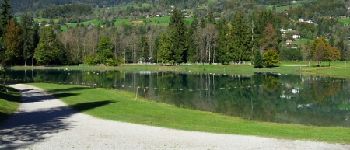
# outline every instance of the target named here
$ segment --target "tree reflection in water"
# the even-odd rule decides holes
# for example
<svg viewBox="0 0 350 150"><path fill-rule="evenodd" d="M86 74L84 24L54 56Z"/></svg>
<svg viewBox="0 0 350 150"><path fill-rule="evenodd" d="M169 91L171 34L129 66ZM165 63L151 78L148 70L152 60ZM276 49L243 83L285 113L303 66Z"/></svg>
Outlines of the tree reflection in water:
<svg viewBox="0 0 350 150"><path fill-rule="evenodd" d="M190 74L167 72L162 72L154 73L146 72L132 73L111 71L109 72L40 70L32 71L12 71L7 73L8 77L8 81L17 82L49 82L67 84L74 84L85 85L94 87L113 88L121 89L135 92L139 86L138 94L156 101L172 104L180 107L220 113L227 115L241 117L246 119L284 123L293 123L324 126L343 126L350 127L350 92L350 84L349 80L345 79L311 76L281 75L266 73L258 73L252 76L228 75L202 74Z"/></svg>

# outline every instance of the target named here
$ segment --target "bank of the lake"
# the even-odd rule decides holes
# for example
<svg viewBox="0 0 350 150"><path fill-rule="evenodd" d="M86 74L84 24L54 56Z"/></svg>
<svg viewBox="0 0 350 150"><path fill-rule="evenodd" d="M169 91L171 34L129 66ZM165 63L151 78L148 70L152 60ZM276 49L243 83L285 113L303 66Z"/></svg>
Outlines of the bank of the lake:
<svg viewBox="0 0 350 150"><path fill-rule="evenodd" d="M245 120L235 117L230 117L218 114L194 110L185 109L166 104L149 101L141 98L135 99L135 95L132 93L118 90L102 89L98 88L96 89L80 86L43 83L32 83L31 85L44 89L50 93L54 94L58 98L62 99L66 103L71 106L78 106L75 104L79 104L95 102L104 102L109 101L111 104L89 110L79 107L74 108L78 110L86 110L85 113L89 114L96 117L112 120L122 121L131 123L142 124L172 128L184 130L199 131L233 134L255 135L259 136L280 138L293 139L310 140L323 141L335 143L350 143L350 128L334 127L320 127L291 124L283 124L263 122Z"/></svg>
<svg viewBox="0 0 350 150"><path fill-rule="evenodd" d="M273 68L264 68L262 69L254 68L250 65L246 64L240 65L198 65L200 64L190 65L167 66L159 65L122 65L117 67L103 66L90 66L86 65L72 66L52 66L48 67L42 66L33 66L35 67L27 66L28 67L20 66L15 66L11 68L14 70L46 69L71 70L96 71L96 70L103 71L115 70L132 72L143 71L170 71L175 72L198 73L214 73L219 74L252 75L257 72L271 72L284 74L297 75L312 75L327 76L345 78L350 78L350 63L343 61L332 62L330 67L327 62L323 62L324 67L313 67L318 63L314 62L311 62L311 66L309 66L309 62L305 61L299 61L297 62L293 61L291 62L282 62L279 67Z"/></svg>
<svg viewBox="0 0 350 150"><path fill-rule="evenodd" d="M9 87L0 85L0 123L3 121L13 113L17 111L19 104L21 97L20 99L20 95L18 91Z"/></svg>

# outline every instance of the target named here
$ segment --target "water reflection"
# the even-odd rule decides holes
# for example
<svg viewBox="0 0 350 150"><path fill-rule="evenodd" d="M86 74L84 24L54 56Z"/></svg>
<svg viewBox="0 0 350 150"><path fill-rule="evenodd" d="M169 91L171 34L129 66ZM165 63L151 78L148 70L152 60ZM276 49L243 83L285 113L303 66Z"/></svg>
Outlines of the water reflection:
<svg viewBox="0 0 350 150"><path fill-rule="evenodd" d="M348 92L350 88L349 80L343 79L308 76L280 75L270 74L256 74L252 76L226 75L204 74L186 74L166 72L151 73L149 72L129 73L123 72L96 72L44 70L26 71L12 71L7 73L7 80L13 82L50 82L66 84L77 84L95 87L114 88L126 90L135 92L140 96L175 105L179 107L222 113L222 114L241 117L247 119L273 122L306 124L324 126L343 126L350 127L350 93Z"/></svg>

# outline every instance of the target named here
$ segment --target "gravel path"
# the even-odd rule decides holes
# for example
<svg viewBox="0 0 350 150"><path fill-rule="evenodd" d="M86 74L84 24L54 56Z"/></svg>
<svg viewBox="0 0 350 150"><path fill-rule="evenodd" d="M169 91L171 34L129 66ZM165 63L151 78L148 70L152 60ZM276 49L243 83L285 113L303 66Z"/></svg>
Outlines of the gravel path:
<svg viewBox="0 0 350 150"><path fill-rule="evenodd" d="M242 149L263 149L271 150L294 149L317 150L327 149L328 150L350 150L350 145L330 144L321 142L301 141L294 141L251 136L235 135L215 134L199 132L182 131L171 129L132 124L98 119L85 114L75 112L69 108L61 101L52 97L41 90L32 86L19 84L11 86L22 91L23 98L23 102L18 113L5 122L0 128L0 149L55 149L59 150L64 149L162 149Z"/></svg>

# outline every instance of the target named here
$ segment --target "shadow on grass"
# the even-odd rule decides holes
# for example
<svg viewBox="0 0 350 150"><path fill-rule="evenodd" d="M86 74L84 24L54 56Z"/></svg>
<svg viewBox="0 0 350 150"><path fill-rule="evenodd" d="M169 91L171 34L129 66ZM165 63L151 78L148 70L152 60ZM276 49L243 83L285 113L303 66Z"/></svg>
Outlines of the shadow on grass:
<svg viewBox="0 0 350 150"><path fill-rule="evenodd" d="M73 88L59 89L52 89L47 91L50 93L56 93L67 92L80 91L81 90L92 89L88 87L71 87Z"/></svg>
<svg viewBox="0 0 350 150"><path fill-rule="evenodd" d="M66 106L49 108L47 109L41 109L37 111L33 111L27 112L25 111L17 113L4 122L0 128L0 149L14 149L23 148L41 141L48 137L47 135L61 132L69 129L73 127L72 121L69 121L69 119L72 115L81 111L85 111L93 109L107 105L113 103L117 103L114 101L106 100L104 101L100 101L84 103L79 103L74 105L70 107ZM34 100L39 98L34 96L35 97L28 96L34 94L40 95L34 91L28 91L23 95L29 95L26 97L23 97L23 101L36 101ZM52 96L46 96L44 97L40 97L40 99L44 99L51 100L56 98ZM76 94L66 93L60 93L60 96L71 96Z"/></svg>
<svg viewBox="0 0 350 150"><path fill-rule="evenodd" d="M5 87L1 85L0 86L0 99L3 99L7 101L15 102L19 102L21 101L21 97L17 90L14 89L9 87Z"/></svg>
<svg viewBox="0 0 350 150"><path fill-rule="evenodd" d="M48 100L53 100L54 98L50 95L42 95L42 93L38 92L29 92L32 93L28 96L24 95L23 98L24 100L21 102L25 104L25 103L29 103L42 102ZM80 94L76 93L56 93L58 94L53 94L53 96L59 99L61 98L74 96L78 96Z"/></svg>

